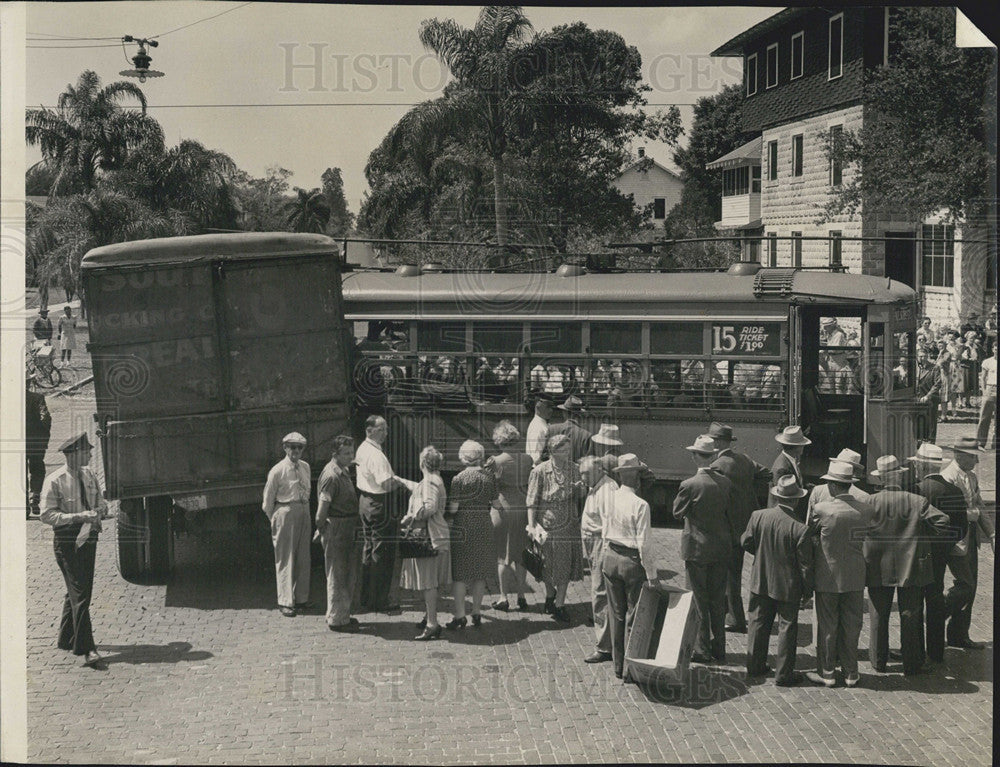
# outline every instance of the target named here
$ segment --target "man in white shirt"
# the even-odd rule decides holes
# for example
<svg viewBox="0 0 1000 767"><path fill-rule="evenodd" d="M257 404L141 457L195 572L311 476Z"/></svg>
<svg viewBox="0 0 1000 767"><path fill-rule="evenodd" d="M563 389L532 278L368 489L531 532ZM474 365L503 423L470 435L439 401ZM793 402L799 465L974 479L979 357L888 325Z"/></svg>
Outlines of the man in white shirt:
<svg viewBox="0 0 1000 767"><path fill-rule="evenodd" d="M997 370L997 344L994 339L992 356L985 359L981 366L981 402L977 433L977 437L979 449L984 451L988 449L988 440L991 423L994 427L994 435L993 444L995 448L997 440L996 430Z"/></svg>
<svg viewBox="0 0 1000 767"><path fill-rule="evenodd" d="M607 595L602 570L604 547L602 535L603 519L613 506L615 493L619 488L618 484L605 473L603 461L595 456L585 456L580 461L580 473L589 489L584 505L581 521L581 531L584 556L589 565L591 578L591 599L596 640L596 651L584 660L588 663L597 663L611 660L611 638L607 610Z"/></svg>
<svg viewBox="0 0 1000 767"><path fill-rule="evenodd" d="M542 462L546 443L549 435L549 428L548 424L553 414L553 405L550 399L539 396L535 402L535 414L526 431L526 452L532 459L535 466Z"/></svg>
<svg viewBox="0 0 1000 767"><path fill-rule="evenodd" d="M357 484L363 537L361 601L362 609L393 614L399 613L399 605L390 603L391 582L396 550L397 522L388 505L388 494L396 485L395 474L382 448L388 436L388 425L383 417L372 415L366 421L366 438L356 450Z"/></svg>
<svg viewBox="0 0 1000 767"><path fill-rule="evenodd" d="M984 644L972 640L969 636L972 607L978 582L978 550L983 536L989 540L991 548L995 550L995 531L993 521L982 511L983 504L974 468L978 462L977 446L975 438L965 437L950 447L954 454L954 460L940 472L942 477L960 489L965 497L968 517L968 530L964 539L956 544L948 558L947 565L955 581L945 598L950 603L961 602L947 626L947 646L967 649L982 649ZM960 599L961 594L968 594L967 599Z"/></svg>
<svg viewBox="0 0 1000 767"><path fill-rule="evenodd" d="M623 676L625 647L644 579L654 583L658 575L652 555L652 542L650 532L650 508L648 503L636 495L641 471L647 467L634 453L621 456L616 470L621 486L614 494L614 503L602 516L602 537L605 547L602 569L608 601L608 615L611 628L611 644L615 675L628 683L631 679Z"/></svg>
<svg viewBox="0 0 1000 767"><path fill-rule="evenodd" d="M97 538L101 528L101 521L109 514L96 477L89 467L92 447L84 432L67 440L59 448L64 455L65 465L45 478L41 493L40 521L53 527L55 556L67 587L60 625L57 647L85 656L84 666L96 666L101 660L94 641L89 610L92 595Z"/></svg>
<svg viewBox="0 0 1000 767"><path fill-rule="evenodd" d="M306 443L305 437L296 431L283 437L282 446L287 456L270 470L263 493L262 509L270 521L274 549L278 605L283 617L295 617L297 609L309 608L310 574L310 539L311 527L308 505L311 492L311 474L309 465L301 459Z"/></svg>

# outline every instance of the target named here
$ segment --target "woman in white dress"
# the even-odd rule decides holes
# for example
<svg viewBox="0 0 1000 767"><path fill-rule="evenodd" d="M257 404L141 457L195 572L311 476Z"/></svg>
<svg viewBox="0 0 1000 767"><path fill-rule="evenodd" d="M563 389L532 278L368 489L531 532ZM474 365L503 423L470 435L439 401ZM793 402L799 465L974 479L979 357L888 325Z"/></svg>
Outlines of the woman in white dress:
<svg viewBox="0 0 1000 767"><path fill-rule="evenodd" d="M60 318L58 324L58 337L61 342L61 361L68 364L70 363L72 354L76 347L76 339L77 321L72 312L72 308L67 304L64 308L64 314Z"/></svg>

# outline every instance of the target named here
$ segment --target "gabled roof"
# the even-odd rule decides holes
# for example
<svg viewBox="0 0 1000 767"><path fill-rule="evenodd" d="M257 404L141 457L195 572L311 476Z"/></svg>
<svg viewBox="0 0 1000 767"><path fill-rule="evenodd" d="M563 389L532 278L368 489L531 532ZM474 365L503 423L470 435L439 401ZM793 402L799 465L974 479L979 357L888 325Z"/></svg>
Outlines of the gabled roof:
<svg viewBox="0 0 1000 767"><path fill-rule="evenodd" d="M647 156L633 163L627 167L619 174L619 178L627 172L634 169L641 164L652 165L664 171L678 180L681 181L683 180L679 174L655 160L651 157Z"/></svg>
<svg viewBox="0 0 1000 767"><path fill-rule="evenodd" d="M721 157L706 164L706 170L714 170L730 168L747 165L761 165L762 135L757 137Z"/></svg>
<svg viewBox="0 0 1000 767"><path fill-rule="evenodd" d="M778 28L791 19L808 12L811 8L796 7L794 8L787 8L762 21L729 40L711 53L712 56L742 56L746 43L751 40Z"/></svg>

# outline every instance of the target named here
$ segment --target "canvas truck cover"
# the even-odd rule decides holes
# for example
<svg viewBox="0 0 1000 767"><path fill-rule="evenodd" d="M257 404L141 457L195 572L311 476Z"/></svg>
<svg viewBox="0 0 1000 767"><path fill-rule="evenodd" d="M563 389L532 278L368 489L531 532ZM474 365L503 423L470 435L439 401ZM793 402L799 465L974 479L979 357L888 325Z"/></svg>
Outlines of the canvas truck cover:
<svg viewBox="0 0 1000 767"><path fill-rule="evenodd" d="M115 498L264 482L261 475L276 447L267 443L292 430L336 431L346 417L348 389L347 350L342 307L338 244L322 235L247 233L169 238L117 244L89 251L82 264L99 419L107 432L106 468L110 495ZM300 423L306 412L315 424Z"/></svg>

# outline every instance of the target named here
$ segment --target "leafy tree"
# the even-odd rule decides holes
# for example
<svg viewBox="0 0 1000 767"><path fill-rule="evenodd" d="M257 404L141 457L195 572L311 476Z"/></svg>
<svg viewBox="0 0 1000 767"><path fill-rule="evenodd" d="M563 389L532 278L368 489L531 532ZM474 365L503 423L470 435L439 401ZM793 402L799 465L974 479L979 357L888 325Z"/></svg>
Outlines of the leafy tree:
<svg viewBox="0 0 1000 767"><path fill-rule="evenodd" d="M330 213L327 229L328 233L333 236L345 236L352 229L354 216L350 213L344 191L343 179L340 168L327 168L322 175L322 187Z"/></svg>
<svg viewBox="0 0 1000 767"><path fill-rule="evenodd" d="M844 131L840 142L828 133L827 153L856 170L833 195L825 210L826 218L845 212L853 215L861 208L903 210L910 219L921 220L937 211L946 212L954 221L984 216L995 197L996 165L996 49L955 47L955 10L943 7L892 8L890 27L890 56L888 65L872 70L864 86L865 117L860 131Z"/></svg>
<svg viewBox="0 0 1000 767"><path fill-rule="evenodd" d="M330 208L325 194L318 187L308 191L295 187L296 197L287 201L284 206L286 213L286 223L291 231L300 232L323 233L330 219Z"/></svg>
<svg viewBox="0 0 1000 767"><path fill-rule="evenodd" d="M147 101L142 91L136 84L124 81L115 82L103 87L96 72L86 70L80 76L75 86L71 85L59 96L55 111L45 107L26 111L26 140L29 145L40 147L44 161L57 171L48 193L51 199L62 190L64 183L88 191L94 187L101 173L121 167L130 152L147 142L162 143L162 130L158 123L146 114ZM140 111L125 110L121 103L130 100L138 102Z"/></svg>
<svg viewBox="0 0 1000 767"><path fill-rule="evenodd" d="M287 216L284 206L287 201L286 193L289 187L288 180L292 174L290 170L277 166L271 166L266 169L264 178L255 178L242 171L237 171L235 190L237 205L240 212L238 221L240 230L249 231L286 231L288 227L286 222Z"/></svg>
<svg viewBox="0 0 1000 767"><path fill-rule="evenodd" d="M714 95L699 98L695 105L692 128L687 146L674 151L674 160L680 168L684 186L680 202L668 213L664 223L665 237L673 239L713 237L720 235L713 225L721 216L722 175L719 171L707 170L706 165L747 142L753 135L742 131L742 88L738 85L731 85ZM669 265L694 267L722 265L729 262L738 251L730 242L680 244L670 247Z"/></svg>

